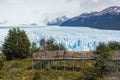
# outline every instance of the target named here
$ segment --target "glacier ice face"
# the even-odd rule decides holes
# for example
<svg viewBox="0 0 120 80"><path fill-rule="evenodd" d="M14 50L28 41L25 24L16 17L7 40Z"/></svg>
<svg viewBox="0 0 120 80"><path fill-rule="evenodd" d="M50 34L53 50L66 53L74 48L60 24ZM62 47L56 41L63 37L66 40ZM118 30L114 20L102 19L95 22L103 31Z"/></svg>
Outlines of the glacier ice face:
<svg viewBox="0 0 120 80"><path fill-rule="evenodd" d="M33 41L39 45L39 42L41 38L43 38L47 39L51 37L53 37L57 43L63 44L68 50L73 51L84 51L95 50L97 45L100 43L98 42L103 42L107 43L109 41L118 41L119 43L120 39L120 31L108 30L102 30L90 28L82 27L67 27L51 26L44 26L46 27L34 28L19 28L25 30L28 35L29 38L32 43ZM5 29L0 28L0 47L3 44L4 40L5 37L7 36L9 28Z"/></svg>

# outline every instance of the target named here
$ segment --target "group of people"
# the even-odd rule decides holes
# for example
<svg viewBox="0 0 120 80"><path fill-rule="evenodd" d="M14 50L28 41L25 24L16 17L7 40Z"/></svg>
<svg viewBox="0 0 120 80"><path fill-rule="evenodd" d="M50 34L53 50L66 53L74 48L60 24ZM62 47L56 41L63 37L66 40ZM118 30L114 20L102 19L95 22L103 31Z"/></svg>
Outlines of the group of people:
<svg viewBox="0 0 120 80"><path fill-rule="evenodd" d="M60 53L58 49L56 52L56 57L59 57L59 53ZM66 56L66 51L64 50L63 54L63 58L67 57Z"/></svg>

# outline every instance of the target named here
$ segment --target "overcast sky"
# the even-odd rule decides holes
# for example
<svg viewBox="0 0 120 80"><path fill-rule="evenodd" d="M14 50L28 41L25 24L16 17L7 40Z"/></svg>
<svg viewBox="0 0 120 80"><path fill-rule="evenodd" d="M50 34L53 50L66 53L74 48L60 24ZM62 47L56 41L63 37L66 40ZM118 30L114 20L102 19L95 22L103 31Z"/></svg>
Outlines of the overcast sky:
<svg viewBox="0 0 120 80"><path fill-rule="evenodd" d="M5 22L3 23L14 24L24 24L35 23L40 24L46 19L55 19L53 18L61 16L66 15L67 17L71 17L79 15L84 12L100 11L101 10L108 7L113 6L120 6L120 0L0 0L0 23Z"/></svg>

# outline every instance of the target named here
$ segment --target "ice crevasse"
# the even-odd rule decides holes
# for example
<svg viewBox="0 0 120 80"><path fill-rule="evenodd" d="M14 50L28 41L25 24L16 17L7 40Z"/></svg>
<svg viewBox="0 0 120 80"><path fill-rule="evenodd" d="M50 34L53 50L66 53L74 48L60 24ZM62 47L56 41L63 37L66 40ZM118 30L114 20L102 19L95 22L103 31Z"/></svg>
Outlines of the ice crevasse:
<svg viewBox="0 0 120 80"><path fill-rule="evenodd" d="M44 26L46 27L34 28L19 28L25 30L31 42L35 41L34 42L39 46L39 42L41 38L43 38L47 39L51 37L53 37L58 44L62 44L70 51L88 51L92 50L91 51L96 49L96 46L100 43L98 42L103 42L108 43L110 41L118 41L119 43L120 39L120 31L110 30L102 30L90 28L84 27L67 27L51 26ZM0 47L3 44L5 36L6 37L8 33L8 31L10 29L0 29Z"/></svg>

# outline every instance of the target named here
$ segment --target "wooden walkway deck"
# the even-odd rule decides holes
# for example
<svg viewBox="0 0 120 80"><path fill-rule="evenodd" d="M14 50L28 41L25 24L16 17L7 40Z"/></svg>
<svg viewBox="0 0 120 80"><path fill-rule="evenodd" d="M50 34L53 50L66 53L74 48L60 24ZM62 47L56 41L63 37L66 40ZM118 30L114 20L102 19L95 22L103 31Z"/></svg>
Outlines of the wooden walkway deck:
<svg viewBox="0 0 120 80"><path fill-rule="evenodd" d="M64 61L62 60L67 61L73 61L86 60L95 60L95 58L92 53L92 52L79 53L75 53L75 51L73 55L73 52L67 52L67 53L64 58L64 53L63 55L64 51L60 51L59 57L55 57L58 55L54 54L57 52L53 51L51 52L47 52L47 54L43 54L37 53L34 55L33 56L33 60L36 61ZM120 61L120 52L119 54L120 51L114 51L113 53L117 54L114 56L113 55L113 60L117 60Z"/></svg>
<svg viewBox="0 0 120 80"><path fill-rule="evenodd" d="M62 60L69 61L73 61L86 60L94 60L96 58L92 57L94 58L86 58L88 57L84 58L86 57L82 57L80 58L35 58L32 60L39 61L64 61Z"/></svg>
<svg viewBox="0 0 120 80"><path fill-rule="evenodd" d="M95 60L95 57L86 57L74 58L61 58L63 57L57 58L44 58L46 57L42 58L38 57L37 58L33 58L34 61L64 61L62 60L69 61L74 61L87 60ZM120 61L120 57L118 58L113 58L113 60L117 60Z"/></svg>

